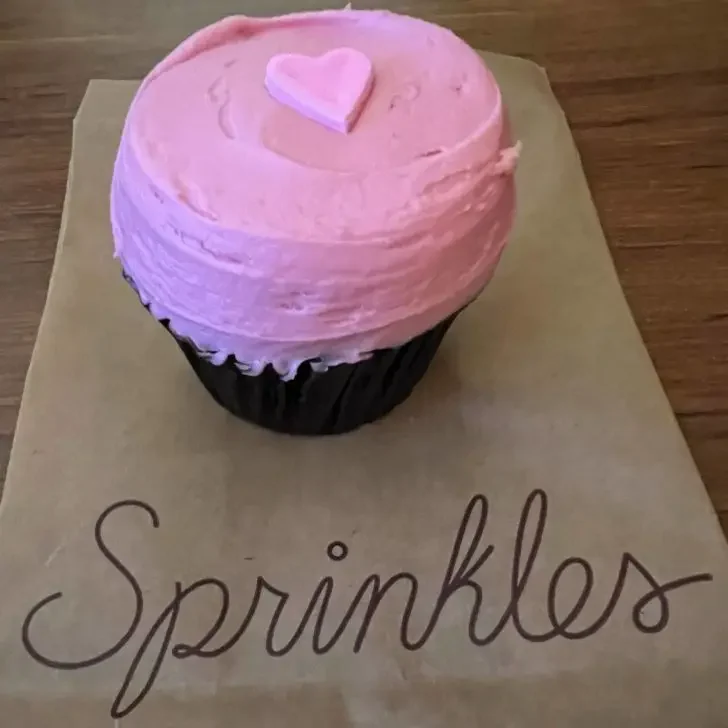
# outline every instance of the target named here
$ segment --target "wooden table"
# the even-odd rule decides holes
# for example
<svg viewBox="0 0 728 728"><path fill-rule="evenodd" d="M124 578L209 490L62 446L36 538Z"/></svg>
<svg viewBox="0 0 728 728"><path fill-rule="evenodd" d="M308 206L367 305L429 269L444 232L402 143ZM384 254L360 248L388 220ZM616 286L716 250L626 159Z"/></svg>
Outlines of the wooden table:
<svg viewBox="0 0 728 728"><path fill-rule="evenodd" d="M431 19L452 28L474 46L531 58L545 66L571 123L626 294L723 525L728 535L728 1L719 0L392 0L355 0L356 7L386 7ZM0 9L0 484L4 477L24 379L44 302L58 231L70 149L72 120L89 78L139 78L183 36L221 16L234 13L267 14L321 6L311 0L139 0L3 0Z"/></svg>

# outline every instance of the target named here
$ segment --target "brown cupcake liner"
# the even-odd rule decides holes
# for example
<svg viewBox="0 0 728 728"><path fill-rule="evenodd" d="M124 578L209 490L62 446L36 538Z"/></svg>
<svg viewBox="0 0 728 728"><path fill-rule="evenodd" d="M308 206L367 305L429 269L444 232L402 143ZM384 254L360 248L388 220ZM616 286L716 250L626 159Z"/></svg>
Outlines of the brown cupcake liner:
<svg viewBox="0 0 728 728"><path fill-rule="evenodd" d="M345 433L381 418L407 399L426 372L457 313L402 346L374 351L369 358L353 364L339 364L322 371L315 371L310 362L303 362L292 379L284 380L270 364L257 375L246 374L232 355L220 364L210 361L210 352L200 351L191 340L179 336L171 329L168 320L159 321L174 338L201 382L216 402L235 416L273 431L290 434L315 436ZM127 281L136 289L132 280L125 274Z"/></svg>

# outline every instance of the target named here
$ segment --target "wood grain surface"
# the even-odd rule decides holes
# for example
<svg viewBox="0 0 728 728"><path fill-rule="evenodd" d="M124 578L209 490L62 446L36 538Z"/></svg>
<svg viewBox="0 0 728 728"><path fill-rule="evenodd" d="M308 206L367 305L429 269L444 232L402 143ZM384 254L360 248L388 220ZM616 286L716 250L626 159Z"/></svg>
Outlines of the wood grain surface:
<svg viewBox="0 0 728 728"><path fill-rule="evenodd" d="M475 47L527 57L545 66L572 127L626 295L725 530L728 535L728 194L728 2L721 0L388 0L354 0L355 7L385 7L434 20L453 29ZM307 0L2 0L0 7L0 484L4 476L25 375L43 306L57 238L70 149L72 119L90 78L137 79L184 36L224 15L238 13L264 15L328 5Z"/></svg>

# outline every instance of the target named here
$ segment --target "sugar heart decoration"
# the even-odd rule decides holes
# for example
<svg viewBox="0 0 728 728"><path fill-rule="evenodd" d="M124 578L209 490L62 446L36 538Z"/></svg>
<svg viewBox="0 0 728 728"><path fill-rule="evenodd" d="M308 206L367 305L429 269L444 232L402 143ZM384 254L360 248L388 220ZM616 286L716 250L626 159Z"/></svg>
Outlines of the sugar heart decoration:
<svg viewBox="0 0 728 728"><path fill-rule="evenodd" d="M360 116L373 88L374 74L372 63L366 55L357 50L348 47L335 49L315 58L297 54L282 54L274 56L267 65L265 84L270 94L278 101L294 109L299 113L332 129L344 133L350 132Z"/></svg>

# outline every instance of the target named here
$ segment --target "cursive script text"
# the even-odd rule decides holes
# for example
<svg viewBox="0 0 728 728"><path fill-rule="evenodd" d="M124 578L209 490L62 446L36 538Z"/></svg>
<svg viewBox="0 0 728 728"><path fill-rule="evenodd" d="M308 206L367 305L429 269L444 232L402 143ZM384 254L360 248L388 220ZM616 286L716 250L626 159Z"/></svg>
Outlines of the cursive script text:
<svg viewBox="0 0 728 728"><path fill-rule="evenodd" d="M467 504L456 532L436 599L424 614L430 615L416 631L412 618L421 584L416 574L402 571L385 578L373 572L362 581L341 618L335 621L327 614L337 584L329 574L318 581L290 636L282 637L279 628L283 613L290 609L291 593L262 576L256 577L253 595L242 620L229 626L231 595L229 586L220 579L208 576L186 586L175 581L171 599L157 616L147 614L143 590L132 570L109 548L104 537L104 524L120 511L138 511L157 530L161 520L151 505L135 499L116 502L101 513L95 525L94 536L98 550L133 593L134 607L122 635L111 645L87 659L71 661L49 656L33 636L33 625L42 613L45 620L51 619L53 604L64 597L61 591L45 597L30 610L22 626L22 642L29 655L40 664L58 670L81 670L101 664L124 650L136 638L140 641L111 706L111 717L119 719L133 712L151 691L166 659L214 659L234 648L246 633L264 596L277 600L266 625L263 649L271 658L282 658L299 646L308 632L311 652L320 656L334 649L346 633L353 639L348 643L355 654L363 650L369 630L383 600L404 597L397 627L400 644L404 650L418 651L427 644L447 603L455 599L467 600L468 616L464 628L473 647L484 648L496 641L508 626L524 640L535 644L557 639L584 640L601 630L614 614L629 576L640 580L641 594L631 605L631 623L639 633L657 634L666 628L670 619L670 594L676 590L713 579L709 573L698 573L667 581L658 580L636 556L626 551L621 555L610 596L589 623L576 626L592 596L595 579L594 567L585 559L575 555L565 559L555 568L548 582L545 607L549 628L538 632L525 625L519 608L535 568L549 517L548 498L543 490L535 489L526 497L516 527L506 604L495 623L484 624L481 615L485 596L477 577L496 548L485 539L490 505L485 495L475 495ZM188 597L205 589L217 594L220 606L205 634L194 642L181 641L175 632L178 618ZM580 577L581 591L566 611L558 596L566 573ZM347 559L349 548L342 540L329 543L326 554L330 562L341 563ZM224 640L219 635L232 627L235 631ZM151 619L151 626L144 632L139 627ZM397 586L397 594L387 596Z"/></svg>

